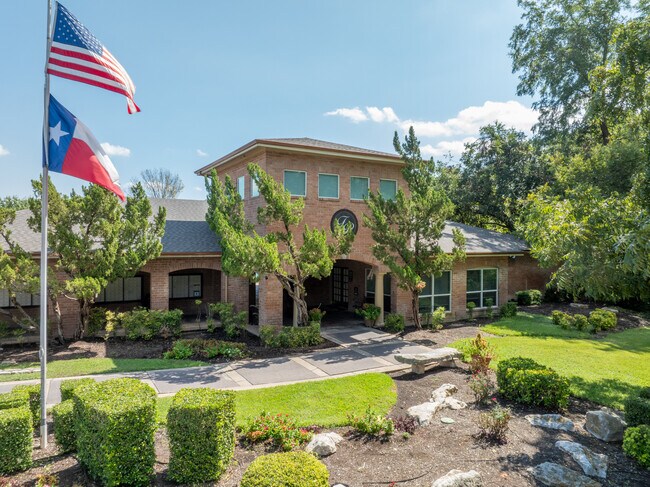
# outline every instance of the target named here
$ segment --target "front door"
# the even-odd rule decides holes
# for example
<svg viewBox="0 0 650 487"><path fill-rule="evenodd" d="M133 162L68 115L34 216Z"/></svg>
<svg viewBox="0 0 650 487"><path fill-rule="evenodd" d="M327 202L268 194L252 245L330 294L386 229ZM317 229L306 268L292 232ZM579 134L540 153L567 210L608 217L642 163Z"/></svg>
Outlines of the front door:
<svg viewBox="0 0 650 487"><path fill-rule="evenodd" d="M340 267L334 267L332 270L332 281L333 303L336 304L347 305L349 301L349 294L348 285L350 278L350 271L348 268Z"/></svg>

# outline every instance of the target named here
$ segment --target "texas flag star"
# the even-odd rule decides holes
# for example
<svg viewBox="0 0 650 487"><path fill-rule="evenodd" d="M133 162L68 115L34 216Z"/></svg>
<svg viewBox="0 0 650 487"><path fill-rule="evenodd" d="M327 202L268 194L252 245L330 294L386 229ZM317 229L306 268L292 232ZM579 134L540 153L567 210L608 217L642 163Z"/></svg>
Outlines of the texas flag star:
<svg viewBox="0 0 650 487"><path fill-rule="evenodd" d="M62 130L61 127L61 122L59 121L54 127L50 127L50 140L54 140L58 147L59 144L60 146L60 138L64 136L69 135L69 133Z"/></svg>

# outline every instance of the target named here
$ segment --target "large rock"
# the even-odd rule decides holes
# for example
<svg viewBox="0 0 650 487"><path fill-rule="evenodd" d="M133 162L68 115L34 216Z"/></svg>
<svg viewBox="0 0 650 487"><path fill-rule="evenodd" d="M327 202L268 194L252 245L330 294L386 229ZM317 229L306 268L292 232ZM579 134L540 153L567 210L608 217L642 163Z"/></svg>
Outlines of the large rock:
<svg viewBox="0 0 650 487"><path fill-rule="evenodd" d="M545 428L568 431L574 431L574 423L570 420L559 414L530 414L525 416L531 425Z"/></svg>
<svg viewBox="0 0 650 487"><path fill-rule="evenodd" d="M338 443L344 439L336 433L332 432L330 433L324 433L315 435L307 446L306 449L307 452L312 452L321 457L328 456L336 452Z"/></svg>
<svg viewBox="0 0 650 487"><path fill-rule="evenodd" d="M530 470L535 479L544 485L551 487L601 487L600 483L575 471L555 463L545 462L531 469Z"/></svg>
<svg viewBox="0 0 650 487"><path fill-rule="evenodd" d="M472 470L464 472L460 470L452 470L446 474L433 482L432 487L480 487L482 484L480 474L476 471Z"/></svg>
<svg viewBox="0 0 650 487"><path fill-rule="evenodd" d="M556 441L555 446L561 450L569 454L580 466L586 475L602 478L606 478L608 462L608 456L603 454L598 454L578 443L569 441Z"/></svg>
<svg viewBox="0 0 650 487"><path fill-rule="evenodd" d="M422 404L411 407L407 410L407 415L411 417L415 418L420 426L425 426L429 425L434 414L441 408L439 403L426 402Z"/></svg>
<svg viewBox="0 0 650 487"><path fill-rule="evenodd" d="M453 384L448 383L444 384L433 391L431 397L430 402L443 402L445 398L450 396L457 392L458 388Z"/></svg>
<svg viewBox="0 0 650 487"><path fill-rule="evenodd" d="M594 436L599 439L608 442L619 442L623 440L623 435L627 425L621 416L609 408L602 408L601 410L593 411L587 411L586 416L585 429Z"/></svg>

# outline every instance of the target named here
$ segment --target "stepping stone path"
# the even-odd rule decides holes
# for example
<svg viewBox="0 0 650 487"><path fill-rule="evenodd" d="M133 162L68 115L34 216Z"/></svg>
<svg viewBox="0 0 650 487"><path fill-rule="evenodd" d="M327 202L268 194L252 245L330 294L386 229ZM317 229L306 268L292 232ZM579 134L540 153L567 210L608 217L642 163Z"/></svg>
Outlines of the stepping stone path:
<svg viewBox="0 0 650 487"><path fill-rule="evenodd" d="M343 440L341 436L334 432L324 433L315 435L307 446L306 451L311 453L312 452L320 457L329 456L337 451L337 444Z"/></svg>
<svg viewBox="0 0 650 487"><path fill-rule="evenodd" d="M587 411L586 416L585 429L594 436L602 441L611 442L618 442L622 441L627 424L620 415L608 408L602 408L601 410L591 411Z"/></svg>
<svg viewBox="0 0 650 487"><path fill-rule="evenodd" d="M465 472L458 470L452 470L446 474L433 482L432 487L480 487L482 484L480 474L476 471L472 470Z"/></svg>
<svg viewBox="0 0 650 487"><path fill-rule="evenodd" d="M602 478L606 478L608 462L608 456L603 454L598 454L578 443L569 441L556 441L555 446L561 450L569 454L580 466L586 475Z"/></svg>
<svg viewBox="0 0 650 487"><path fill-rule="evenodd" d="M574 431L574 423L570 420L559 414L530 414L525 416L531 425L546 428L567 431Z"/></svg>
<svg viewBox="0 0 650 487"><path fill-rule="evenodd" d="M407 415L416 419L419 425L424 426L430 424L432 417L437 411L448 408L456 410L466 408L467 404L450 396L458 390L456 386L452 384L445 384L433 391L430 401L412 407L407 410Z"/></svg>
<svg viewBox="0 0 650 487"><path fill-rule="evenodd" d="M535 479L544 485L551 487L601 487L601 483L594 480L575 471L558 464L550 462L545 462L531 469L530 470Z"/></svg>

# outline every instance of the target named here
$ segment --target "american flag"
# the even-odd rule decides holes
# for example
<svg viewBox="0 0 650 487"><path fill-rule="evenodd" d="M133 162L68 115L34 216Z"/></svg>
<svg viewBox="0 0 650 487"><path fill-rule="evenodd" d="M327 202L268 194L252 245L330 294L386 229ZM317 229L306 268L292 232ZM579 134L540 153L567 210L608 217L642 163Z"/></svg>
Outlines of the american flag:
<svg viewBox="0 0 650 487"><path fill-rule="evenodd" d="M48 59L47 72L53 75L88 84L121 94L127 97L128 113L135 113L141 111L133 99L135 91L135 86L124 68L102 44L63 6L57 2L56 7L54 33Z"/></svg>

